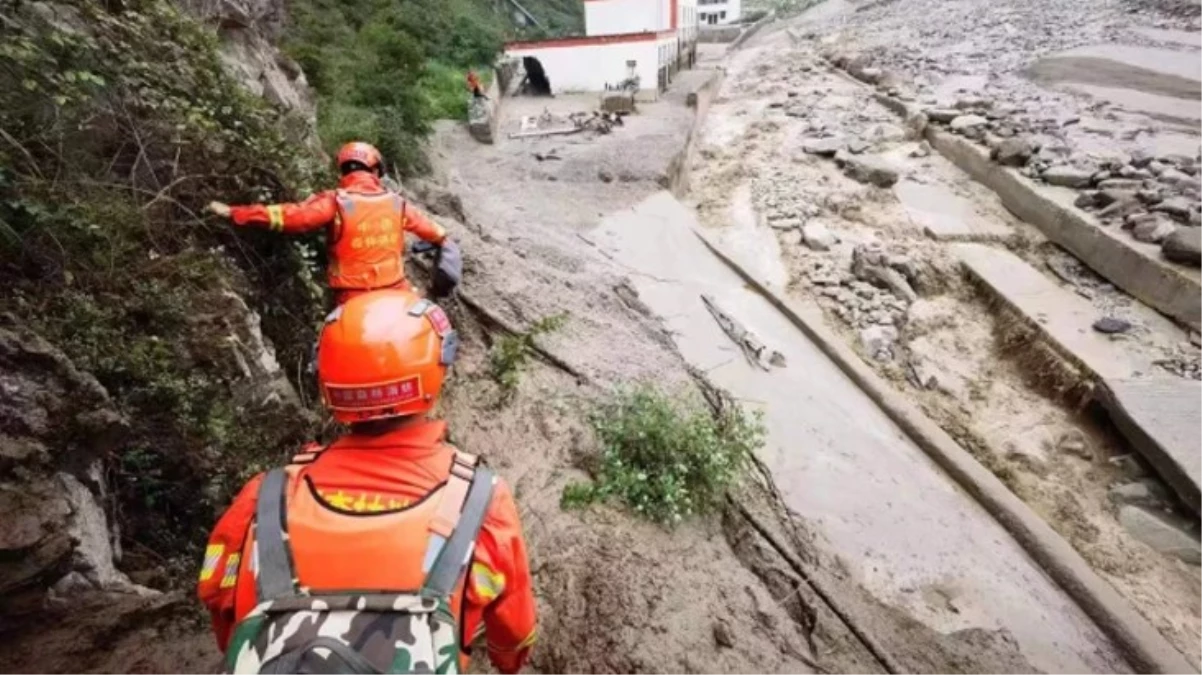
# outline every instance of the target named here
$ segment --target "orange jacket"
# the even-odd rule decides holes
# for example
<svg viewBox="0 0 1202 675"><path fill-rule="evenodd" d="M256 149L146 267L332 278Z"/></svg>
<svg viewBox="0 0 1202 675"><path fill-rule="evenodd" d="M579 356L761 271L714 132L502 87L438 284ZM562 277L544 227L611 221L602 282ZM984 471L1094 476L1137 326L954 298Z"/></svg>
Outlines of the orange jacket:
<svg viewBox="0 0 1202 675"><path fill-rule="evenodd" d="M259 226L286 233L303 233L327 227L329 262L327 273L329 285L340 293L340 303L360 291L378 288L405 287L403 260L405 245L401 232L408 231L428 242L441 244L446 236L445 230L416 208L389 192L376 175L364 171L356 171L342 177L338 189L319 193L300 203L238 206L231 206L231 219L238 226Z"/></svg>
<svg viewBox="0 0 1202 675"><path fill-rule="evenodd" d="M298 467L299 484L310 481L323 502L335 509L356 512L396 511L417 502L448 478L453 451L444 441L446 423L422 421L376 437L348 435L333 442L313 463ZM491 661L503 673L515 673L523 666L536 637L536 611L533 588L517 509L507 484L499 478L468 569L460 619L461 645L465 650L482 630L486 637ZM255 510L262 474L250 480L219 520L208 541L198 587L199 597L209 609L218 646L225 651L234 625L252 609L257 601L254 574L242 553ZM461 665L466 669L467 653L461 654Z"/></svg>

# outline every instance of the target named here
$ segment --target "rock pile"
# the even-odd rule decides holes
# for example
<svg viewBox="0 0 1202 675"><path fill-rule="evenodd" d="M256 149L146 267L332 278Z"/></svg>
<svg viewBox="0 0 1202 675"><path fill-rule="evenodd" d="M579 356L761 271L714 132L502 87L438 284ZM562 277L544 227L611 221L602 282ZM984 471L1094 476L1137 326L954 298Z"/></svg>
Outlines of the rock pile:
<svg viewBox="0 0 1202 675"><path fill-rule="evenodd" d="M978 97L967 97L957 101L954 107L932 107L924 111L930 122L989 147L991 158L1000 164L1017 168L1025 175L1051 185L1081 190L1075 206L1093 213L1104 227L1119 225L1138 241L1161 245L1163 256L1172 262L1195 266L1202 266L1202 249L1198 246L1202 222L1202 156L1162 155L1117 153L1101 158L1074 152L1047 135L1018 109L998 106Z"/></svg>

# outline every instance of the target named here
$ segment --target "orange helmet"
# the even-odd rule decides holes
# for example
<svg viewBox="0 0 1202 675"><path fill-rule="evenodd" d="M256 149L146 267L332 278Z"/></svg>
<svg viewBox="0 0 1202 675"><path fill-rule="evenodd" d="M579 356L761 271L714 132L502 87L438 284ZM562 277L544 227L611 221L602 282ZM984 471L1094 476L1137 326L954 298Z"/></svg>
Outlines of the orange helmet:
<svg viewBox="0 0 1202 675"><path fill-rule="evenodd" d="M340 169L349 162L356 162L370 170L379 171L382 164L382 154L374 147L366 142L349 142L341 147L337 155L336 164Z"/></svg>
<svg viewBox="0 0 1202 675"><path fill-rule="evenodd" d="M458 338L447 316L439 306L409 291L399 290L380 290L353 297L327 316L318 344L318 383L323 398L337 420L348 423L424 413L430 410L439 395L446 372L456 355Z"/></svg>

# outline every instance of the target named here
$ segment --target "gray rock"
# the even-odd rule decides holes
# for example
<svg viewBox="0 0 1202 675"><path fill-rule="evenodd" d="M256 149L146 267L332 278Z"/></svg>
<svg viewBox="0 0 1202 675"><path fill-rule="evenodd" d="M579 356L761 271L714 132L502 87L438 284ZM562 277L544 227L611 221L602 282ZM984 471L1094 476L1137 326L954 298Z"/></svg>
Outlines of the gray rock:
<svg viewBox="0 0 1202 675"><path fill-rule="evenodd" d="M1118 518L1121 525L1134 537L1158 552L1178 558L1185 562L1195 565L1202 563L1202 546L1197 535L1185 521L1135 505L1127 505L1119 509Z"/></svg>
<svg viewBox="0 0 1202 675"><path fill-rule="evenodd" d="M1123 229L1129 229L1147 222L1152 222L1158 219L1157 215L1145 212L1131 213L1125 217Z"/></svg>
<svg viewBox="0 0 1202 675"><path fill-rule="evenodd" d="M1131 156L1131 164L1138 168L1146 168L1154 159L1154 155L1143 149L1136 149Z"/></svg>
<svg viewBox="0 0 1202 675"><path fill-rule="evenodd" d="M993 154L996 161L1002 165L1015 166L1023 166L1038 149L1039 145L1032 136L1020 136L1002 140L997 146Z"/></svg>
<svg viewBox="0 0 1202 675"><path fill-rule="evenodd" d="M1184 221L1189 219L1191 208L1195 207L1196 203L1184 197L1176 196L1164 200L1152 208L1153 211L1165 213Z"/></svg>
<svg viewBox="0 0 1202 675"><path fill-rule="evenodd" d="M1157 177L1161 182L1176 187L1183 187L1197 184L1197 180L1193 177L1181 171L1171 168L1167 168Z"/></svg>
<svg viewBox="0 0 1202 675"><path fill-rule="evenodd" d="M1124 218L1129 215L1143 211L1143 205L1134 197L1134 193L1125 192L1123 198L1114 201L1106 206L1096 213L1097 217L1101 219Z"/></svg>
<svg viewBox="0 0 1202 675"><path fill-rule="evenodd" d="M1145 167L1149 172L1155 176L1158 176L1169 167L1160 162L1153 160Z"/></svg>
<svg viewBox="0 0 1202 675"><path fill-rule="evenodd" d="M1149 179L1153 177L1150 171L1137 168L1131 165L1125 165L1119 169L1119 176L1123 178L1142 180Z"/></svg>
<svg viewBox="0 0 1202 675"><path fill-rule="evenodd" d="M1202 227L1202 211L1198 210L1191 210L1189 217L1188 224L1192 227Z"/></svg>
<svg viewBox="0 0 1202 675"><path fill-rule="evenodd" d="M861 154L867 151L871 146L871 144L864 140L860 139L852 139L847 145L847 150L853 154Z"/></svg>
<svg viewBox="0 0 1202 675"><path fill-rule="evenodd" d="M887 361L892 359L893 355L892 349L898 338L898 331L892 326L876 325L864 329L860 333L861 344L868 355L879 361Z"/></svg>
<svg viewBox="0 0 1202 675"><path fill-rule="evenodd" d="M954 104L955 108L962 110L977 109L984 109L992 107L992 100L978 96L967 96L959 99Z"/></svg>
<svg viewBox="0 0 1202 675"><path fill-rule="evenodd" d="M1179 227L1162 241L1162 253L1167 260L1195 267L1202 267L1202 228L1194 227Z"/></svg>
<svg viewBox="0 0 1202 675"><path fill-rule="evenodd" d="M942 123L949 123L956 118L963 115L962 111L954 109L940 108L934 108L924 111L930 121Z"/></svg>
<svg viewBox="0 0 1202 675"><path fill-rule="evenodd" d="M1132 227L1132 235L1136 240L1147 243L1159 243L1172 234L1177 227L1169 220L1159 214L1155 214L1156 218L1152 220L1144 221Z"/></svg>
<svg viewBox="0 0 1202 675"><path fill-rule="evenodd" d="M799 228L802 224L802 220L798 218L780 218L776 219L768 220L768 225L773 229L785 231Z"/></svg>
<svg viewBox="0 0 1202 675"><path fill-rule="evenodd" d="M1149 479L1144 479L1137 482L1113 486L1109 492L1109 497L1112 502L1118 504L1128 504L1157 505L1166 502L1168 498L1167 490L1159 483Z"/></svg>
<svg viewBox="0 0 1202 675"><path fill-rule="evenodd" d="M735 647L735 640L728 625L723 621L717 621L712 624L712 632L714 643L719 647L729 649Z"/></svg>
<svg viewBox="0 0 1202 675"><path fill-rule="evenodd" d="M875 84L879 82L883 74L881 69L873 67L866 67L858 70L855 74L858 79L871 84Z"/></svg>
<svg viewBox="0 0 1202 675"><path fill-rule="evenodd" d="M1171 234L1177 229L1177 225L1164 214L1153 214L1155 219L1143 220L1131 228L1131 235L1138 241L1148 244L1158 244Z"/></svg>
<svg viewBox="0 0 1202 675"><path fill-rule="evenodd" d="M1097 207L1099 194L1097 191L1085 191L1078 195L1073 204L1078 208L1089 209Z"/></svg>
<svg viewBox="0 0 1202 675"><path fill-rule="evenodd" d="M826 157L833 157L836 153L844 148L845 144L844 140L839 137L828 137L826 138L813 138L805 139L802 143L802 148L805 153Z"/></svg>
<svg viewBox="0 0 1202 675"><path fill-rule="evenodd" d="M1094 173L1091 177L1091 183L1097 184L1112 178L1113 174L1108 170L1099 170Z"/></svg>
<svg viewBox="0 0 1202 675"><path fill-rule="evenodd" d="M1089 461L1093 461L1093 456L1083 432L1074 429L1065 433L1058 438L1056 442L1056 447L1059 452L1076 456Z"/></svg>
<svg viewBox="0 0 1202 675"><path fill-rule="evenodd" d="M1132 191L1111 189L1099 191L1096 198L1097 205L1103 207L1109 206L1115 203L1133 201L1137 201L1137 193Z"/></svg>
<svg viewBox="0 0 1202 675"><path fill-rule="evenodd" d="M1093 325L1094 330L1106 334L1125 333L1131 329L1132 324L1125 320L1113 317L1104 317L1095 322Z"/></svg>
<svg viewBox="0 0 1202 675"><path fill-rule="evenodd" d="M1099 181L1098 188L1104 190L1112 189L1119 190L1125 190L1136 191L1143 188L1143 181L1134 179L1114 178Z"/></svg>
<svg viewBox="0 0 1202 675"><path fill-rule="evenodd" d="M837 236L831 232L827 227L820 222L815 221L811 221L802 226L801 230L803 241L810 249L817 251L826 251L839 241Z"/></svg>
<svg viewBox="0 0 1202 675"><path fill-rule="evenodd" d="M1159 190L1151 189L1141 189L1136 192L1136 195L1139 200L1145 204L1155 204L1160 202L1163 198L1161 193Z"/></svg>
<svg viewBox="0 0 1202 675"><path fill-rule="evenodd" d="M1068 165L1052 166L1042 173L1041 177L1049 184L1058 186L1078 188L1088 187L1093 172Z"/></svg>
<svg viewBox="0 0 1202 675"><path fill-rule="evenodd" d="M953 119L950 124L950 128L956 132L964 133L971 129L982 127L989 121L982 116L969 114L967 115L961 115Z"/></svg>
<svg viewBox="0 0 1202 675"><path fill-rule="evenodd" d="M845 175L859 182L871 184L883 188L888 188L894 185L899 179L899 172L890 162L877 155L860 155L856 156L846 155L842 165Z"/></svg>
<svg viewBox="0 0 1202 675"><path fill-rule="evenodd" d="M910 156L916 158L924 158L930 156L932 149L929 143L926 140L922 140L915 149L911 151Z"/></svg>

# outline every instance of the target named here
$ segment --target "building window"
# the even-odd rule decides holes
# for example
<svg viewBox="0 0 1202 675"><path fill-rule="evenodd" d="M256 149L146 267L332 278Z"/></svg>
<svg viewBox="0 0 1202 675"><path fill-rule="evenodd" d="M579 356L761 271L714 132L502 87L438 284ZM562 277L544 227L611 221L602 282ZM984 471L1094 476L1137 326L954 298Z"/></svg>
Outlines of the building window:
<svg viewBox="0 0 1202 675"><path fill-rule="evenodd" d="M725 20L726 18L726 14L728 14L724 11L720 11L722 12L719 12L719 19L721 20Z"/></svg>

